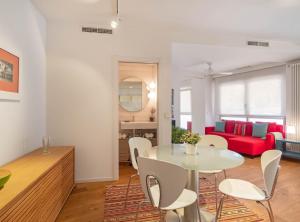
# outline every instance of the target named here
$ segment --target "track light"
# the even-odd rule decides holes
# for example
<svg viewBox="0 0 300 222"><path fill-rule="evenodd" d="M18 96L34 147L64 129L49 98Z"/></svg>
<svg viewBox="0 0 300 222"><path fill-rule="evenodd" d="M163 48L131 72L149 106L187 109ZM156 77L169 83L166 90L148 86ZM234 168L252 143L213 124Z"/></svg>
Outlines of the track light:
<svg viewBox="0 0 300 222"><path fill-rule="evenodd" d="M116 29L119 25L120 21L119 14L119 2L120 1L116 0L116 16L111 22L111 27L112 29Z"/></svg>

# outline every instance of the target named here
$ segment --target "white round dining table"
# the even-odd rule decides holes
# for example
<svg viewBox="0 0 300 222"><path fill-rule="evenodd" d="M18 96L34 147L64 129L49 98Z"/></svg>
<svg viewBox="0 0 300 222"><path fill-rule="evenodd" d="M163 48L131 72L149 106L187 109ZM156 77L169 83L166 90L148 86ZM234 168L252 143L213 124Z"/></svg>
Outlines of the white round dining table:
<svg viewBox="0 0 300 222"><path fill-rule="evenodd" d="M244 157L237 153L226 149L220 149L208 147L199 147L196 155L190 155L185 153L185 146L182 144L174 144L166 146L166 145L157 146L155 150L155 154L150 154L151 158L159 160L168 162L182 167L188 171L188 182L186 188L195 191L199 195L199 178L198 171L204 171L225 170L237 167L244 163ZM199 221L197 209L197 205L196 203L184 209L184 222L197 222ZM201 208L201 212L206 210L202 209Z"/></svg>

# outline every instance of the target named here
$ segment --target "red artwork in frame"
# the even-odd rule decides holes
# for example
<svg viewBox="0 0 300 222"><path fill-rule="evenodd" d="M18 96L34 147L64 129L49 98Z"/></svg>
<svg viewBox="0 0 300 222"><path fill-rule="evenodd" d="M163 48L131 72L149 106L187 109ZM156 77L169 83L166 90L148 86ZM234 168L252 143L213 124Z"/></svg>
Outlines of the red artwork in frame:
<svg viewBox="0 0 300 222"><path fill-rule="evenodd" d="M16 56L0 48L0 91L12 93L19 93L19 58Z"/></svg>

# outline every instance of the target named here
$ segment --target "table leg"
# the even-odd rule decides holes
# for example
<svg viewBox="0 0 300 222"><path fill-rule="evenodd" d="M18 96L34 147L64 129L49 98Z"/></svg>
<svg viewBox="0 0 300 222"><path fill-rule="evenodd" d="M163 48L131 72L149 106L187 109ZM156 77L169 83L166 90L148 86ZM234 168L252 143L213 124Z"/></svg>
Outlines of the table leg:
<svg viewBox="0 0 300 222"><path fill-rule="evenodd" d="M195 203L190 206L185 208L184 211L184 221L187 222L199 222L197 207L198 207L197 203ZM186 188L192 190L196 192L199 197L199 179L198 172L194 170L189 170L188 177L188 183Z"/></svg>
<svg viewBox="0 0 300 222"><path fill-rule="evenodd" d="M198 215L198 203L191 204L193 205L184 208L184 222L207 222L205 221L200 221ZM198 171L193 170L189 170L188 175L188 183L186 187L188 189L195 191L199 198L199 176ZM207 215L211 214L201 208L201 212L204 213L204 210L206 215ZM211 216L214 217L214 215Z"/></svg>

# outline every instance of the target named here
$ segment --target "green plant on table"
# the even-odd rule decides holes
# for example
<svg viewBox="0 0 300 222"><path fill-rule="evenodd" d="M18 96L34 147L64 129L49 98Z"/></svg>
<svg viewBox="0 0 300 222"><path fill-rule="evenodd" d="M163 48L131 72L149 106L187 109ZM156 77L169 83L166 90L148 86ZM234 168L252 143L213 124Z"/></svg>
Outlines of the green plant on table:
<svg viewBox="0 0 300 222"><path fill-rule="evenodd" d="M200 141L200 137L198 133L187 132L185 133L181 136L181 142L183 143L192 144L190 145L195 145Z"/></svg>
<svg viewBox="0 0 300 222"><path fill-rule="evenodd" d="M182 135L186 133L187 131L187 130L177 127L173 127L172 130L172 143L175 144L180 144L184 142L181 142L181 139Z"/></svg>

